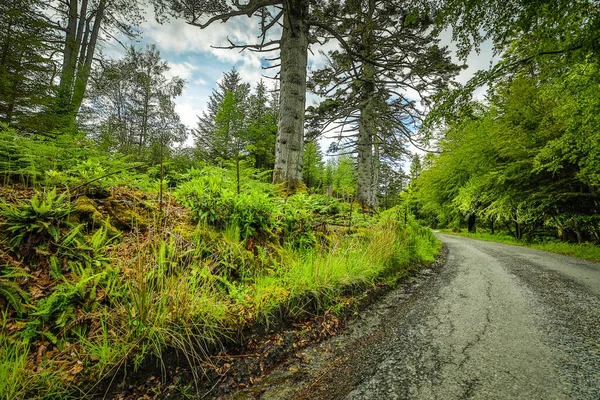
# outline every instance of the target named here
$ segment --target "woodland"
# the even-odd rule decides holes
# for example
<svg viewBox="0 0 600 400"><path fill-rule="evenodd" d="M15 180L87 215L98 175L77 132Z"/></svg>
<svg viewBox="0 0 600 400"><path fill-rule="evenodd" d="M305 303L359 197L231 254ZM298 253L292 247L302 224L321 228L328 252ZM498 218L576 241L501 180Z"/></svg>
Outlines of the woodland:
<svg viewBox="0 0 600 400"><path fill-rule="evenodd" d="M168 392L183 399L222 394L258 380L278 350L281 354L334 333L331 328L356 310L367 292L393 285L439 255L440 244L430 228L466 232L598 260L600 254L600 4L595 0L461 0L457 1L351 0L2 0L0 10L0 398L152 398ZM169 73L171 67L154 44L138 45L147 9L159 22L182 21L198 30L198 40L210 40L205 28L247 18L256 25L256 42L230 43L221 50L263 54L263 68L275 78L249 84L235 67L223 73L193 129L184 124L175 106L188 82ZM470 53L492 45L496 61L462 85L456 80ZM107 57L101 49L109 42L123 47L121 58ZM327 58L323 68L308 68L309 53ZM294 345L285 340L290 326L297 326ZM327 150L320 147L324 137L336 137ZM452 38L452 49L441 44L441 36ZM270 351L257 344L267 336ZM308 105L307 94L320 100ZM249 352L253 361L240 362Z"/></svg>

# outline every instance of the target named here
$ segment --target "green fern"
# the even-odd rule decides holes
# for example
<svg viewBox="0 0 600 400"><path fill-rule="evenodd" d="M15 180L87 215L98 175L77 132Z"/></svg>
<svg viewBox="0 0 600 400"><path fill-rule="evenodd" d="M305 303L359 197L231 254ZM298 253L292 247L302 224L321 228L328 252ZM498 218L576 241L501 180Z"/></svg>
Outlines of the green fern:
<svg viewBox="0 0 600 400"><path fill-rule="evenodd" d="M29 300L29 294L22 289L21 289L18 283L14 282L14 279L24 277L31 277L33 276L13 270L5 270L0 277L0 297L4 298L9 305L17 312L18 316L22 316L26 312L25 305Z"/></svg>

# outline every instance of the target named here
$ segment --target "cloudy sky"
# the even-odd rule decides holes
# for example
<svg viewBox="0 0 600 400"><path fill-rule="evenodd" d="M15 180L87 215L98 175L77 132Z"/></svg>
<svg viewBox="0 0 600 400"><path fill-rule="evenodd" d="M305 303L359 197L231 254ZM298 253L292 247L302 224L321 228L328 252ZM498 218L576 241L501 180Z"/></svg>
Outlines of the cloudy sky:
<svg viewBox="0 0 600 400"><path fill-rule="evenodd" d="M223 74L235 67L240 73L242 79L253 86L263 78L269 86L275 82L264 78L263 74L272 76L275 71L261 69L267 63L260 57L265 55L246 51L217 49L213 46L228 46L228 38L237 43L255 43L257 34L257 20L245 17L232 18L226 23L215 23L203 30L187 24L182 20L173 20L159 25L155 20L152 11L147 11L146 21L141 28L142 34L135 45L139 47L154 43L159 50L163 59L167 60L171 68L169 75L178 76L186 80L186 86L182 96L176 100L176 109L184 123L191 128L196 126L197 116L205 110L210 94ZM458 81L464 84L477 70L488 68L492 57L491 46L484 44L480 52L471 54L467 59L468 68L459 75ZM312 53L309 53L309 67L318 68L325 63L324 57L319 54L319 48L312 48ZM103 50L109 57L120 57L125 51L115 43L109 43ZM449 34L444 34L441 39L443 43L453 49ZM309 96L308 103L316 101L314 97ZM335 42L331 42L325 46L332 47L336 46ZM272 32L276 37L280 32ZM483 89L478 94L483 95Z"/></svg>

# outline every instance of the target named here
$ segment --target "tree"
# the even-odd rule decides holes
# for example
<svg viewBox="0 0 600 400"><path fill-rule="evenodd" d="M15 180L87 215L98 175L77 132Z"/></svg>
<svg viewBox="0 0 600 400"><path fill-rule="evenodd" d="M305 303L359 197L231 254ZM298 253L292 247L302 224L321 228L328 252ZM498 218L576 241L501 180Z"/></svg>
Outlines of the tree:
<svg viewBox="0 0 600 400"><path fill-rule="evenodd" d="M305 150L303 156L303 176L306 187L314 189L319 187L323 184L324 164L322 158L322 154L318 143L312 142L305 143Z"/></svg>
<svg viewBox="0 0 600 400"><path fill-rule="evenodd" d="M202 159L212 164L216 164L233 158L238 153L238 145L229 140L241 135L241 130L246 130L246 114L250 89L249 85L241 82L241 77L234 67L230 72L225 73L221 82L213 91L209 99L208 110L199 117L197 128L194 132L196 139L196 148ZM226 100L228 104L224 106Z"/></svg>
<svg viewBox="0 0 600 400"><path fill-rule="evenodd" d="M116 151L126 154L134 154L140 159L156 164L163 158L165 149L172 144L185 140L187 132L175 110L174 99L182 93L184 81L177 77L166 79L165 74L169 69L168 63L161 59L159 52L153 44L142 51L130 46L124 59L111 63L105 68L93 89L92 105L86 118L89 125L100 125L100 131L96 136L106 147L108 151Z"/></svg>
<svg viewBox="0 0 600 400"><path fill-rule="evenodd" d="M216 0L201 2L190 0L156 0L155 2L159 11L169 9L173 14L183 17L189 24L204 28L217 21L225 22L234 17L243 16L251 17L256 16L260 22L260 43L239 45L232 43L230 48L240 47L258 51L280 50L280 104L276 145L275 165L273 181L279 183L285 182L289 188L295 188L302 179L302 162L304 118L306 97L306 74L311 18L317 3L312 0L252 0L242 4L235 0L231 6L227 2ZM271 40L268 35L271 28L282 26L280 39Z"/></svg>
<svg viewBox="0 0 600 400"><path fill-rule="evenodd" d="M411 182L414 181L418 178L422 171L422 167L421 160L419 155L415 153L412 157L412 160L410 168L410 178Z"/></svg>
<svg viewBox="0 0 600 400"><path fill-rule="evenodd" d="M356 0L344 2L333 19L333 23L344 44L341 49L329 52L329 65L314 73L310 85L314 92L327 99L318 107L311 109L313 128L324 133L336 129L341 131L339 150L357 152L357 199L364 207L375 208L377 203L378 173L380 157L395 158L402 154L405 141L414 141L414 132L418 127L424 112L416 103L420 99L426 106L429 96L444 87L457 72L459 68L451 63L446 49L438 47L438 41L431 32L431 23L429 17L411 11L408 5L400 1Z"/></svg>
<svg viewBox="0 0 600 400"><path fill-rule="evenodd" d="M56 102L55 111L60 115L66 116L68 122L76 117L83 102L98 43L106 37L114 38L116 31L132 39L136 34L136 27L143 20L137 0L67 0L63 1L47 0L47 8L56 13L60 22L51 24L55 29L64 33L62 55L62 65L60 71L60 82ZM65 25L60 25L63 20Z"/></svg>
<svg viewBox="0 0 600 400"><path fill-rule="evenodd" d="M475 231L475 218L487 219L493 231L495 224L501 224L516 238L555 235L561 239L581 242L586 239L599 240L600 191L596 181L600 138L594 126L598 122L594 108L600 104L600 97L594 87L600 80L597 62L591 61L584 65L575 64L554 79L534 73L517 75L512 79L496 85L490 93L489 106L473 105L474 114L463 117L448 128L440 145L442 152L417 179L412 193L418 204L418 214L436 219L443 224L459 225L465 220L470 231Z"/></svg>
<svg viewBox="0 0 600 400"><path fill-rule="evenodd" d="M343 201L350 201L355 196L356 190L356 186L355 159L348 155L338 157L336 161L331 161L331 175L332 187L335 194L342 197Z"/></svg>
<svg viewBox="0 0 600 400"><path fill-rule="evenodd" d="M274 166L275 145L277 129L278 105L276 98L269 98L266 85L261 80L256 86L253 94L249 97L248 106L248 120L247 124L248 134L248 144L246 148L250 156L254 161L255 168L266 170L272 170Z"/></svg>
<svg viewBox="0 0 600 400"><path fill-rule="evenodd" d="M35 131L38 124L31 117L36 114L49 103L53 94L52 85L54 67L51 50L49 43L56 39L53 31L42 15L42 6L38 0L5 0L0 5L0 120L19 127L25 131Z"/></svg>

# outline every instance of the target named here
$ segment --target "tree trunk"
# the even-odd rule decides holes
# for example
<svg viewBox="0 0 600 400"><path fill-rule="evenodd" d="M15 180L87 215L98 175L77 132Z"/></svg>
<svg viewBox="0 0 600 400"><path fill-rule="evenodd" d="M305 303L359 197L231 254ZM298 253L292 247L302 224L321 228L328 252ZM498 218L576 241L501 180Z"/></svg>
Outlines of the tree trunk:
<svg viewBox="0 0 600 400"><path fill-rule="evenodd" d="M101 0L96 11L93 27L87 48L85 59L81 64L83 66L77 72L71 108L71 111L75 117L78 113L82 103L91 71L92 62L99 33L100 27L103 21L106 4L106 0Z"/></svg>
<svg viewBox="0 0 600 400"><path fill-rule="evenodd" d="M304 123L306 96L307 57L309 40L308 36L309 28L307 21L310 3L306 0L289 0L286 5L281 42L281 67L280 78L281 82L280 99L280 108L276 143L275 164L273 178L273 183L287 183L288 189L293 191L302 180L302 156L304 137Z"/></svg>
<svg viewBox="0 0 600 400"><path fill-rule="evenodd" d="M471 213L468 218L468 232L471 233L476 233L476 215L475 213Z"/></svg>
<svg viewBox="0 0 600 400"><path fill-rule="evenodd" d="M375 67L371 64L365 62L362 66L360 116L359 120L357 148L358 153L357 168L357 201L364 207L371 209L376 208L376 200L374 194L374 183L375 177L374 170L373 147L374 138L376 134L374 96L375 98L375 85L374 81L375 71ZM364 46L363 56L368 59L372 59L373 43L373 15L375 11L375 7L374 0L369 0L369 8L363 24L362 42Z"/></svg>
<svg viewBox="0 0 600 400"><path fill-rule="evenodd" d="M373 79L374 67L365 63L363 67L363 75L364 79L363 88L364 91L363 96L364 98L361 105L358 133L357 149L358 153L357 168L357 201L364 207L371 209L377 207L373 193L374 179L373 141L374 133L374 113L373 96L374 88Z"/></svg>
<svg viewBox="0 0 600 400"><path fill-rule="evenodd" d="M69 8L68 13L68 19L65 37L65 43L63 53L63 61L60 78L60 84L57 99L57 109L59 113L68 113L70 107L71 97L76 66L78 49L77 46L77 0L69 0L68 3Z"/></svg>
<svg viewBox="0 0 600 400"><path fill-rule="evenodd" d="M493 217L490 221L490 228L491 234L495 234L494 220Z"/></svg>

